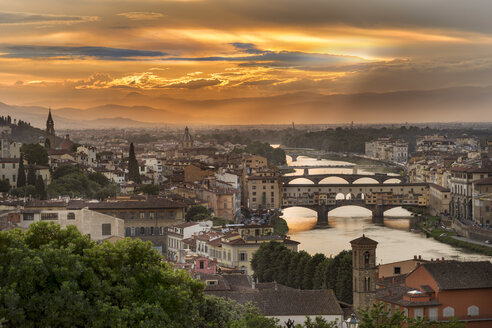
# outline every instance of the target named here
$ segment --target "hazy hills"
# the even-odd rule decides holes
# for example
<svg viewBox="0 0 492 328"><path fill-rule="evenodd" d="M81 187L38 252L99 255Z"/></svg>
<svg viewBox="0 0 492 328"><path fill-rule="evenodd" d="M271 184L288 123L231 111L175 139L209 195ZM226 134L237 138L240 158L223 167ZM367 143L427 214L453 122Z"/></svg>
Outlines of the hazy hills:
<svg viewBox="0 0 492 328"><path fill-rule="evenodd" d="M295 122L300 123L340 123L354 121L358 123L425 122L441 122L458 121L469 122L492 122L492 87L457 87L444 89L428 90L400 91L384 93L368 93L327 95L311 92L288 93L269 97L237 98L210 100L191 100L177 99L164 96L154 97L132 92L119 104L109 104L83 109L67 107L53 109L56 128L104 128L161 126L167 124L185 124L194 123L217 124L275 124ZM28 121L35 126L44 127L48 109L35 106L16 106L0 103L0 115L10 115L16 118Z"/></svg>

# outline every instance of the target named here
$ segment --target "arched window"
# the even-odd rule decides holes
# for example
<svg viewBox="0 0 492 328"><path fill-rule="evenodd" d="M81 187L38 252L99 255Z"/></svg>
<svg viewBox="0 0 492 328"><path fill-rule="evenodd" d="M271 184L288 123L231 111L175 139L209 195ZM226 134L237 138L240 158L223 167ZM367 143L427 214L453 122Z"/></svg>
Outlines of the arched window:
<svg viewBox="0 0 492 328"><path fill-rule="evenodd" d="M443 317L445 318L454 317L454 308L449 306L443 309Z"/></svg>
<svg viewBox="0 0 492 328"><path fill-rule="evenodd" d="M367 268L369 265L370 255L368 251L367 250L364 254L364 264Z"/></svg>
<svg viewBox="0 0 492 328"><path fill-rule="evenodd" d="M472 304L469 308L468 306L467 312L468 316L478 316L479 314L479 308L477 306L473 305Z"/></svg>
<svg viewBox="0 0 492 328"><path fill-rule="evenodd" d="M370 279L369 277L365 277L365 283L364 290L366 291L370 291Z"/></svg>
<svg viewBox="0 0 492 328"><path fill-rule="evenodd" d="M70 211L67 215L67 219L70 220L75 220L75 213L71 212Z"/></svg>

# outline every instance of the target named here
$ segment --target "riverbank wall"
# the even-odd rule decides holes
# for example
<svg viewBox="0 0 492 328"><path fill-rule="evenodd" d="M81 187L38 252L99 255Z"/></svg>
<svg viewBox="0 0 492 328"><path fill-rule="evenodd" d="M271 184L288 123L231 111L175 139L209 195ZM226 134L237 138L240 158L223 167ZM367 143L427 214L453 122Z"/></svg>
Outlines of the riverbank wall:
<svg viewBox="0 0 492 328"><path fill-rule="evenodd" d="M486 240L491 240L492 238L492 230L488 231L478 228L471 226L466 225L457 220L452 220L451 226L454 231L458 234L462 236L476 241L480 241L482 242Z"/></svg>

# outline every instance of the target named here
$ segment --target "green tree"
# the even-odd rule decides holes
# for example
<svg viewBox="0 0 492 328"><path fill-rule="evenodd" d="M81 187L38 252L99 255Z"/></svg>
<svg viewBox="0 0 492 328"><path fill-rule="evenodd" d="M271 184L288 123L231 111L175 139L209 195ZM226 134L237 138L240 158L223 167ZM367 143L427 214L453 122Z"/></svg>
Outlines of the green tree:
<svg viewBox="0 0 492 328"><path fill-rule="evenodd" d="M201 205L195 205L190 207L186 213L185 218L186 221L198 221L211 218L211 211L205 207Z"/></svg>
<svg viewBox="0 0 492 328"><path fill-rule="evenodd" d="M30 164L34 164L46 166L49 164L48 152L47 151L44 147L39 144L35 143L37 144L25 144L21 147L21 151L24 155L25 158L29 165Z"/></svg>
<svg viewBox="0 0 492 328"><path fill-rule="evenodd" d="M144 193L142 194L153 195L158 195L160 191L159 186L152 184L148 185L144 185L135 189L135 193L137 194Z"/></svg>
<svg viewBox="0 0 492 328"><path fill-rule="evenodd" d="M74 173L79 174L84 173L78 165L62 165L54 170L52 177L53 179L57 179L64 176Z"/></svg>
<svg viewBox="0 0 492 328"><path fill-rule="evenodd" d="M11 188L10 183L9 181L5 180L0 180L0 191L1 193L5 193L9 192Z"/></svg>
<svg viewBox="0 0 492 328"><path fill-rule="evenodd" d="M99 172L92 172L87 175L88 179L89 179L97 183L102 187L104 187L110 184L110 180L103 174Z"/></svg>
<svg viewBox="0 0 492 328"><path fill-rule="evenodd" d="M36 183L36 172L34 164L30 164L28 168L27 183L29 185L33 185L33 187Z"/></svg>
<svg viewBox="0 0 492 328"><path fill-rule="evenodd" d="M295 288L297 288L302 289L302 285L304 278L304 270L311 258L311 257L307 252L303 251L302 251L298 253L302 254L296 269L296 273Z"/></svg>
<svg viewBox="0 0 492 328"><path fill-rule="evenodd" d="M36 189L35 186L31 185L27 185L25 186L11 189L9 194L15 197L27 197L32 196L30 197L35 197L36 193Z"/></svg>
<svg viewBox="0 0 492 328"><path fill-rule="evenodd" d="M63 229L53 223L39 222L33 223L27 232L23 232L19 229L0 232L0 258L2 262L0 269L0 318L4 318L4 325L12 327L196 327L200 319L198 308L203 299L203 284L194 280L183 270L173 270L172 266L162 261L161 256L151 247L151 243L128 239L114 243L105 242L100 244L90 241L89 237L83 235L73 226Z"/></svg>
<svg viewBox="0 0 492 328"><path fill-rule="evenodd" d="M141 179L140 175L138 162L136 158L134 147L133 143L130 143L129 153L128 164L129 180L130 180L136 183L141 183Z"/></svg>
<svg viewBox="0 0 492 328"><path fill-rule="evenodd" d="M17 180L17 187L22 187L26 185L26 176L23 158L23 153L21 153L20 156L18 169Z"/></svg>
<svg viewBox="0 0 492 328"><path fill-rule="evenodd" d="M42 200L46 199L46 194L45 185L43 179L41 175L38 175L35 186L35 189L36 197Z"/></svg>
<svg viewBox="0 0 492 328"><path fill-rule="evenodd" d="M313 281L316 269L325 258L324 254L317 253L310 259L304 270L304 278L302 282L302 289L313 289Z"/></svg>

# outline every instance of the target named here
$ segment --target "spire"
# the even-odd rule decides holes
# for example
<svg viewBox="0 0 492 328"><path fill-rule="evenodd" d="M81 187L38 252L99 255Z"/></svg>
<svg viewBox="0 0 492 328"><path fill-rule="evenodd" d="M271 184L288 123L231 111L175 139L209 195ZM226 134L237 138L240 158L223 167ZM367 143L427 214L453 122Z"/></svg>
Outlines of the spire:
<svg viewBox="0 0 492 328"><path fill-rule="evenodd" d="M51 112L51 108L49 108L49 114L47 120L47 124L52 123L53 123L53 120Z"/></svg>

